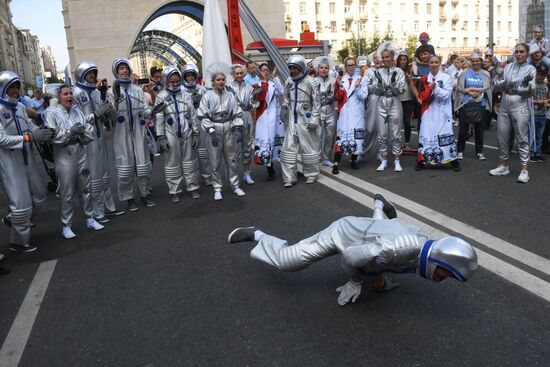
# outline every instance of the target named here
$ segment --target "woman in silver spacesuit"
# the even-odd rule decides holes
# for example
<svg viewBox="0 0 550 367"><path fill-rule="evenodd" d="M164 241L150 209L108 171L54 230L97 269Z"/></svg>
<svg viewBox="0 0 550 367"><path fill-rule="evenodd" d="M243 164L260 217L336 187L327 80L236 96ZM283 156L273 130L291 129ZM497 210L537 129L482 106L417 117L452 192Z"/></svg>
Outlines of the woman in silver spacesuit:
<svg viewBox="0 0 550 367"><path fill-rule="evenodd" d="M514 52L515 62L506 65L503 72L498 74L493 83L494 92L503 92L497 122L497 132L500 162L499 166L489 172L491 176L504 176L510 174L509 165L510 150L509 143L510 130L513 128L521 163L521 171L516 181L526 184L529 180L528 165L530 157L530 145L534 138L534 110L532 97L535 91L535 81L536 69L527 62L529 51L529 45L520 43L515 46Z"/></svg>
<svg viewBox="0 0 550 367"><path fill-rule="evenodd" d="M158 94L155 103L155 121L157 142L161 152L165 153L165 177L172 203L179 203L184 177L187 190L193 199L198 199L200 196L198 192L199 186L199 164L196 154L200 139L195 110L190 95L181 89L181 82L182 76L177 66L171 65L164 68L163 75L166 88Z"/></svg>
<svg viewBox="0 0 550 367"><path fill-rule="evenodd" d="M90 118L94 127L94 140L86 145L86 149L90 172L91 180L91 191L94 216L98 222L105 223L109 221L106 215L118 215L124 213L121 211L117 211L115 205L111 190L110 168L106 143L103 126L104 119L107 119L112 112L112 105L107 102L102 102L101 97L101 93L96 89L98 69L94 63L87 61L83 61L77 65L75 72L76 84L73 91L73 97L75 102L84 115Z"/></svg>
<svg viewBox="0 0 550 367"><path fill-rule="evenodd" d="M324 258L338 254L342 254L341 265L350 276L349 282L335 290L339 291L338 304L344 306L350 301L355 302L361 293L362 275L375 276L374 288L379 291L388 291L400 285L384 274L385 272L402 273L415 273L428 280L439 282L449 277L464 282L471 278L478 265L476 252L473 247L458 237L447 237L437 240L432 240L418 228L397 219L396 208L380 194L376 194L374 198L375 206L373 218L353 217L349 216L341 218L322 231L293 245L282 239L266 234L254 227L237 228L231 232L228 238L228 243L258 241L250 253L251 257L284 271L299 271Z"/></svg>
<svg viewBox="0 0 550 367"><path fill-rule="evenodd" d="M236 130L243 128L242 112L237 99L234 94L226 90L226 75L215 67L212 67L212 82L213 88L205 93L201 100L199 108L197 112L197 117L201 121L202 129L207 133L206 138L206 143L212 169L212 179L215 192L214 196L214 200L221 200L223 183L222 174L222 160L224 160L228 171L228 177L233 191L238 197L245 196L245 192L239 187L239 183L238 168L240 160L237 154L236 143Z"/></svg>
<svg viewBox="0 0 550 367"><path fill-rule="evenodd" d="M10 71L2 71L0 77L0 182L7 196L9 208L11 214L3 219L4 223L10 226L10 250L18 252L33 252L37 247L29 243L30 235L30 222L33 211L33 204L37 206L45 202L47 194L45 184L38 171L43 169L36 164L32 151L34 142L41 142L50 140L54 134L51 129L40 129L33 124L28 116L24 105L18 101L20 97L21 82L18 75ZM4 256L0 254L0 259Z"/></svg>
<svg viewBox="0 0 550 367"><path fill-rule="evenodd" d="M319 56L313 62L313 66L317 74L316 81L319 87L320 106L319 119L320 126L319 131L321 139L321 157L323 165L332 167L333 165L330 159L332 151L334 147L336 128L337 110L335 104L335 88L336 78L329 74L334 68L334 62L329 56Z"/></svg>
<svg viewBox="0 0 550 367"><path fill-rule="evenodd" d="M155 202L150 199L149 184L152 173L152 166L146 136L148 131L144 121L151 118L151 110L144 92L138 85L132 84L131 76L132 71L130 62L124 58L118 58L113 61L112 71L116 81L109 90L107 95L109 100L113 105L116 111L115 123L113 137L113 150L118 181L118 192L119 200L128 202L128 211L134 211L138 210L134 200L134 181L136 175L138 190L141 195L141 202L148 207L156 206Z"/></svg>
<svg viewBox="0 0 550 367"><path fill-rule="evenodd" d="M72 230L75 198L79 197L86 219L86 226L91 229L100 230L105 228L93 218L92 198L90 191L90 172L85 147L89 143L94 139L93 115L86 117L74 103L72 87L62 84L57 90L58 106L50 107L45 111L45 125L55 131L55 136L52 141L54 148L55 169L61 194L61 208L62 236L67 239L77 237Z"/></svg>
<svg viewBox="0 0 550 367"><path fill-rule="evenodd" d="M400 68L395 66L394 60L397 49L392 42L384 42L378 49L383 66L373 72L378 85L375 92L378 96L377 115L377 138L379 150L382 159L376 170L380 172L387 168L388 146L391 146L391 152L394 157L394 171L399 172L403 170L400 163L401 147L401 138L402 106L399 97L405 90L406 85L404 73Z"/></svg>

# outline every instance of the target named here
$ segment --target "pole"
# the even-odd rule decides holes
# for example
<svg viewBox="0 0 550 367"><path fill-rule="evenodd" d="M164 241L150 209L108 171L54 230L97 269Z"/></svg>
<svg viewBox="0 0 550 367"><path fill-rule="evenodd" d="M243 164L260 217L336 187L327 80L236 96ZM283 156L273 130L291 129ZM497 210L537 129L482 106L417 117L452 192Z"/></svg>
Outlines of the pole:
<svg viewBox="0 0 550 367"><path fill-rule="evenodd" d="M358 20L356 21L357 25L357 56L358 58L361 54L360 45L360 20Z"/></svg>
<svg viewBox="0 0 550 367"><path fill-rule="evenodd" d="M487 47L493 51L494 54L494 52L493 47L494 49L494 0L489 0L489 41Z"/></svg>

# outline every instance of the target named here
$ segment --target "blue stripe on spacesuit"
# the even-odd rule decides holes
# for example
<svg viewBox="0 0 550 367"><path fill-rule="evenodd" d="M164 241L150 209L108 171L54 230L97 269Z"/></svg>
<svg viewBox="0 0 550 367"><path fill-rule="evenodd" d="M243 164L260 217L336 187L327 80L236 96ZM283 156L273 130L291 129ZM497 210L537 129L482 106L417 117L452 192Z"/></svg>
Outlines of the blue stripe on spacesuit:
<svg viewBox="0 0 550 367"><path fill-rule="evenodd" d="M133 131L134 122L133 118L133 114L131 101L131 97L127 90L125 91L126 95L127 104L129 112L130 128L131 131Z"/></svg>
<svg viewBox="0 0 550 367"><path fill-rule="evenodd" d="M419 272L420 276L426 279L428 279L428 275L426 273L427 270L428 254L431 248L435 241L433 240L429 240L423 245L420 256L419 268Z"/></svg>

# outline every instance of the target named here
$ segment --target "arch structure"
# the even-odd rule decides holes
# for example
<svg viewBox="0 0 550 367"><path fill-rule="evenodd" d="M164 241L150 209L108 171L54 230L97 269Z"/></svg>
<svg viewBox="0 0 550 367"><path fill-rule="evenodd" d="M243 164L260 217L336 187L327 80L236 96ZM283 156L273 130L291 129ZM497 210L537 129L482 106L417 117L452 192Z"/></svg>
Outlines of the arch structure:
<svg viewBox="0 0 550 367"><path fill-rule="evenodd" d="M198 51L187 42L181 38L169 32L158 30L142 31L134 43L129 57L135 56L139 56L141 75L147 75L146 55L149 55L160 60L164 63L178 65L180 68L189 62L199 65L201 64L202 58Z"/></svg>

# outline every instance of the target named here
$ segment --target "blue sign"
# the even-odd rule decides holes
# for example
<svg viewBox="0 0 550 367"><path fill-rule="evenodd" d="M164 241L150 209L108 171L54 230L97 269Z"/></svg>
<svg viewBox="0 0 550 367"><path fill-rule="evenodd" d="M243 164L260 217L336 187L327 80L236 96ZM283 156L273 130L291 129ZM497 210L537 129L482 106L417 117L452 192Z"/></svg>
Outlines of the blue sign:
<svg viewBox="0 0 550 367"><path fill-rule="evenodd" d="M43 77L42 75L38 75L37 78L37 87L40 89L44 88L43 87Z"/></svg>

